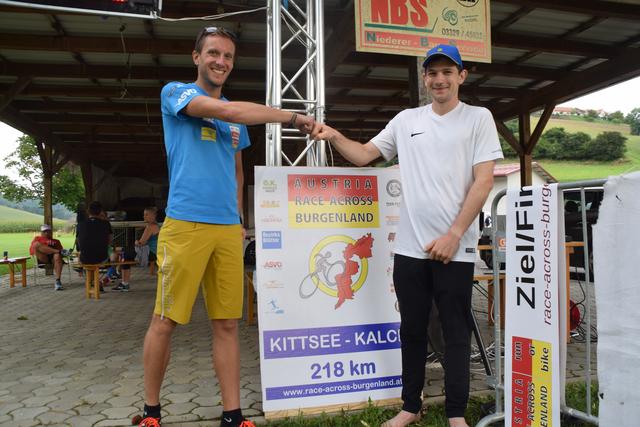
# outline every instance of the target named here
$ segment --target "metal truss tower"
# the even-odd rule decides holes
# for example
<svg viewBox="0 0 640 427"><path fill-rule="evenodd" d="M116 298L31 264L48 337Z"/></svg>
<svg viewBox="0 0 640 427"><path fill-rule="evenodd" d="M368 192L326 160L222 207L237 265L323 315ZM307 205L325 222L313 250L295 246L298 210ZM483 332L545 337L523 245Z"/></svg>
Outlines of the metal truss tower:
<svg viewBox="0 0 640 427"><path fill-rule="evenodd" d="M314 116L317 122L324 122L325 114L324 35L323 0L268 0L267 21L268 32L267 37L267 68L266 104L275 108L280 108ZM284 166L296 166L300 165L305 157L307 166L325 166L327 162L324 141L315 142L295 129L284 128L280 123L266 124L266 166ZM288 158L283 149L283 143L300 145L303 141L306 146L296 158ZM284 51L298 46L306 53L305 57L295 58L287 57L286 68L283 64ZM304 78L304 84L295 83Z"/></svg>

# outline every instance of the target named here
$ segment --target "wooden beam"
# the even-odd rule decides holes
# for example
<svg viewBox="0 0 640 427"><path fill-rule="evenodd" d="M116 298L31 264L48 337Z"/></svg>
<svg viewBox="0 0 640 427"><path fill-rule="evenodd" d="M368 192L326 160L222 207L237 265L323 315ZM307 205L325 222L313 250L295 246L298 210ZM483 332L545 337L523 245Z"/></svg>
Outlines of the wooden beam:
<svg viewBox="0 0 640 427"><path fill-rule="evenodd" d="M185 57L185 67L167 66L132 66L129 70L126 66L112 65L92 65L58 64L54 66L36 67L29 63L20 63L0 62L0 74L10 76L19 76L30 75L34 77L59 78L65 79L72 78L127 80L129 82L136 80L190 81L196 78L196 73L192 66ZM577 73L537 67L524 66L505 64L488 64L469 62L465 64L470 73L479 74L487 74L530 79L556 81L566 77L575 77ZM388 66L406 70L406 58L401 56L357 53L359 55L351 55L345 60L344 64L368 66L374 63L378 66ZM231 74L227 84L232 85L237 81L263 84L265 77L265 69L235 69ZM359 88L367 89L376 84L379 79L372 78L360 79L360 82L354 82L354 77L344 77L332 76L327 78L327 87L343 87L347 86L356 87L351 84L356 83ZM380 88L384 89L399 90L403 89L394 85L395 81L404 81L407 89L408 73L406 79L380 79ZM361 55L374 55L369 60L360 59ZM389 58L394 58L390 63ZM354 64L353 58L357 59Z"/></svg>
<svg viewBox="0 0 640 427"><path fill-rule="evenodd" d="M344 11L340 19L332 29L332 33L324 44L331 50L327 50L328 55L326 55L325 64L325 75L330 76L335 70L354 50L355 43L354 12L353 0L348 0L344 8Z"/></svg>
<svg viewBox="0 0 640 427"><path fill-rule="evenodd" d="M22 91L20 95L25 96L79 98L107 98L122 99L122 87L113 85L108 86L66 85L56 85L50 83L46 85L31 85ZM385 79L347 78L340 77L330 79L334 85L327 86L336 89L339 82L341 88L355 89L366 89L370 91L385 90L404 91L408 90L408 81ZM460 93L471 96L487 96L513 99L522 97L531 90L524 89L468 85L460 87ZM224 89L224 93L227 98L234 100L252 101L262 103L265 98L264 89L241 89L231 86ZM134 84L127 86L127 92L124 99L131 100L159 99L162 87L139 86ZM10 89L11 85L0 84L0 92ZM416 66L416 59L411 56L410 61ZM381 81L380 85L377 80Z"/></svg>
<svg viewBox="0 0 640 427"><path fill-rule="evenodd" d="M32 79L30 76L20 76L12 85L8 85L1 89L0 91L3 95L0 101L0 112L11 103L16 96L17 95L23 92L26 87L31 83Z"/></svg>
<svg viewBox="0 0 640 427"><path fill-rule="evenodd" d="M611 58L629 53L630 48L601 44L562 39L555 37L540 37L503 32L492 32L492 46L497 47L541 51L560 54L589 57L604 58Z"/></svg>
<svg viewBox="0 0 640 427"><path fill-rule="evenodd" d="M193 38L183 39L124 37L124 45L119 36L110 37L90 36L65 36L53 35L45 37L38 35L23 33L17 38L15 34L7 33L0 33L0 49L27 51L67 52L102 53L142 54L156 55L169 54L184 55L188 58L194 47L195 33ZM264 58L266 54L266 46L264 42L250 42L239 40L237 50L239 55L243 57L253 57ZM297 57L304 57L305 53L302 47L292 46L286 49L286 56Z"/></svg>
<svg viewBox="0 0 640 427"><path fill-rule="evenodd" d="M523 6L495 25L492 26L491 31L499 31L503 30L507 28L533 11L534 9L528 6Z"/></svg>
<svg viewBox="0 0 640 427"><path fill-rule="evenodd" d="M523 151L517 139L511 130L507 127L503 121L499 120L495 120L496 127L499 133L505 140L514 150L519 156L523 154Z"/></svg>
<svg viewBox="0 0 640 427"><path fill-rule="evenodd" d="M47 129L31 119L23 113L12 106L6 106L0 113L0 120L14 128L32 136L38 138L45 138L48 142L58 146L62 146L62 141L56 137Z"/></svg>
<svg viewBox="0 0 640 427"><path fill-rule="evenodd" d="M531 154L544 130L547 124L553 113L553 111L556 105L555 103L550 103L545 106L544 111L540 117L538 122L532 134L527 148L524 154Z"/></svg>
<svg viewBox="0 0 640 427"><path fill-rule="evenodd" d="M554 0L493 0L494 2L560 11L576 13L576 14L598 16L608 18L618 18L632 21L635 20L640 20L640 5L636 4L597 0L564 0L560 1Z"/></svg>
<svg viewBox="0 0 640 427"><path fill-rule="evenodd" d="M640 76L640 48L631 49L622 56L609 60L568 77L533 92L527 101L528 111L532 111L550 102L558 104L590 93L635 77ZM516 100L510 103L495 106L492 110L495 116L501 119L506 119L513 116L513 112L517 109L520 102Z"/></svg>

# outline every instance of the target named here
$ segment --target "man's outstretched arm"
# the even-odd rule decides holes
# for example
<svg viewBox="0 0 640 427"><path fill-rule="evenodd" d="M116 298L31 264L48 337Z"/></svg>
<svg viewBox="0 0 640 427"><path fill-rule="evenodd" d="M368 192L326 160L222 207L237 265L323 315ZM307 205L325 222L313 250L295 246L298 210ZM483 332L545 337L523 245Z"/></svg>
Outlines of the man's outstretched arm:
<svg viewBox="0 0 640 427"><path fill-rule="evenodd" d="M191 100L183 110L189 116L202 118L207 117L216 118L228 122L238 123L248 125L252 125L270 123L279 123L290 124L307 134L312 132L315 121L312 117L295 113L288 111L276 109L260 104L238 101L227 102L222 100L205 96L197 96Z"/></svg>
<svg viewBox="0 0 640 427"><path fill-rule="evenodd" d="M338 151L343 157L352 163L357 166L364 166L381 156L380 150L370 141L365 144L346 138L343 134L325 124L317 124L311 134L312 138L316 140L325 140L330 142Z"/></svg>

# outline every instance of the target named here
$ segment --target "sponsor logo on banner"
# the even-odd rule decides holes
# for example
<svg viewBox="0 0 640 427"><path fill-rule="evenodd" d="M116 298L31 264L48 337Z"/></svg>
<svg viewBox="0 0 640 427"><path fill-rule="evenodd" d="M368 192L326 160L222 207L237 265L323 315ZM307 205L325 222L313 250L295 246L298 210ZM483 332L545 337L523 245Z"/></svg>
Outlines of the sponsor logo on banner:
<svg viewBox="0 0 640 427"><path fill-rule="evenodd" d="M261 220L262 223L280 223L282 222L282 218L272 214L268 215L270 216L264 217Z"/></svg>
<svg viewBox="0 0 640 427"><path fill-rule="evenodd" d="M267 261L263 264L263 268L269 270L281 270L283 266L283 263L280 261Z"/></svg>
<svg viewBox="0 0 640 427"><path fill-rule="evenodd" d="M404 0L400 1L354 0L356 47L356 51L418 56L424 57L424 52L440 44L449 44L457 47L465 61L491 62L491 35L490 0Z"/></svg>
<svg viewBox="0 0 640 427"><path fill-rule="evenodd" d="M267 303L266 307L265 314L276 314L281 315L285 313L284 309L280 307L277 299L275 298L271 298Z"/></svg>
<svg viewBox="0 0 640 427"><path fill-rule="evenodd" d="M346 235L335 235L327 236L314 246L309 257L309 272L301 281L299 287L299 294L302 299L311 298L318 290L327 295L338 299L335 305L336 310L348 299L353 299L356 292L365 284L368 273L368 258L372 257L373 236L369 233L356 240Z"/></svg>
<svg viewBox="0 0 640 427"><path fill-rule="evenodd" d="M282 235L281 231L262 231L262 249L282 249Z"/></svg>
<svg viewBox="0 0 640 427"><path fill-rule="evenodd" d="M240 127L235 125L230 125L229 127L230 129L232 141L232 146L235 150L238 146L240 141Z"/></svg>
<svg viewBox="0 0 640 427"><path fill-rule="evenodd" d="M390 226L394 226L398 225L400 217L398 216L400 215L388 215L386 216L385 217L386 225Z"/></svg>
<svg viewBox="0 0 640 427"><path fill-rule="evenodd" d="M263 285L263 288L268 289L280 289L284 288L284 283L276 280L268 280L270 281L266 281Z"/></svg>
<svg viewBox="0 0 640 427"><path fill-rule="evenodd" d="M263 200L260 205L261 208L279 208L280 206L280 202L277 200Z"/></svg>
<svg viewBox="0 0 640 427"><path fill-rule="evenodd" d="M276 192L278 187L277 184L276 180L272 179L266 179L262 181L262 187L263 191L271 193Z"/></svg>
<svg viewBox="0 0 640 427"><path fill-rule="evenodd" d="M377 228L379 224L377 176L353 175L310 175L292 174L287 176L288 184L289 228Z"/></svg>
<svg viewBox="0 0 640 427"><path fill-rule="evenodd" d="M397 197L401 196L402 192L402 189L400 181L395 179L394 179L387 181L386 188L386 192L392 197Z"/></svg>

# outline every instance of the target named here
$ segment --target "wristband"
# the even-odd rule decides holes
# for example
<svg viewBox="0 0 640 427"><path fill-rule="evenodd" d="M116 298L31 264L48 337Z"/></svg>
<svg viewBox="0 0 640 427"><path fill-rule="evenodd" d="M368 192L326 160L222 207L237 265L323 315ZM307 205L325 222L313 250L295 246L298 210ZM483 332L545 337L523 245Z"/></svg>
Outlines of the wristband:
<svg viewBox="0 0 640 427"><path fill-rule="evenodd" d="M289 122L289 127L295 127L295 125L297 117L297 113L293 112L291 118Z"/></svg>

